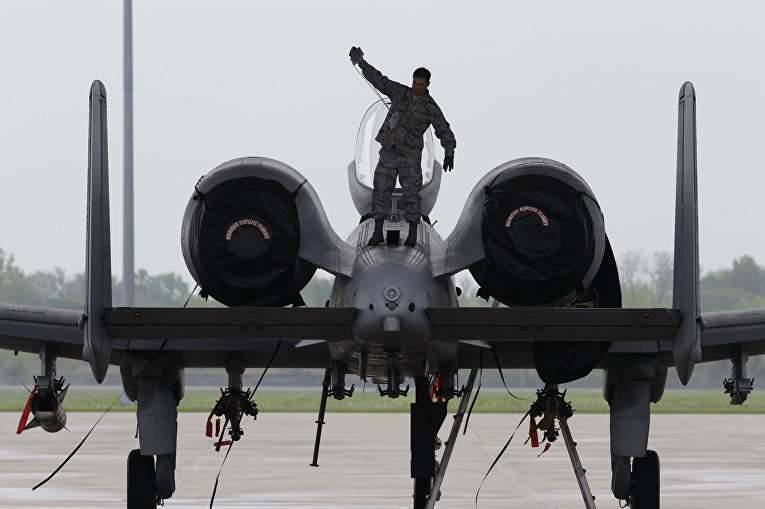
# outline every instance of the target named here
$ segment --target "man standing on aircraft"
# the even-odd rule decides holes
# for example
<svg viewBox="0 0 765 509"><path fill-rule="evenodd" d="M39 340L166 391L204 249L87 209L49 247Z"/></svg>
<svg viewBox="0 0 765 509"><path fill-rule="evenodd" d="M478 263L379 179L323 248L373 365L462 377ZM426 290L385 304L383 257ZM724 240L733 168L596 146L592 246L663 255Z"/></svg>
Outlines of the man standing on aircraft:
<svg viewBox="0 0 765 509"><path fill-rule="evenodd" d="M421 217L420 190L422 186L422 175L421 164L424 133L431 124L445 151L443 169L448 172L453 168L456 143L455 137L440 108L428 92L431 74L423 67L414 70L412 88L389 79L363 59L364 54L360 47L352 47L349 54L352 63L360 67L365 78L378 90L390 98L391 104L383 125L375 139L382 145L378 164L375 170L372 211L375 221L375 229L368 245L377 245L383 242L383 220L390 213L391 197L397 175L403 189L405 217L409 224L409 232L404 245L415 247L417 240L417 229Z"/></svg>

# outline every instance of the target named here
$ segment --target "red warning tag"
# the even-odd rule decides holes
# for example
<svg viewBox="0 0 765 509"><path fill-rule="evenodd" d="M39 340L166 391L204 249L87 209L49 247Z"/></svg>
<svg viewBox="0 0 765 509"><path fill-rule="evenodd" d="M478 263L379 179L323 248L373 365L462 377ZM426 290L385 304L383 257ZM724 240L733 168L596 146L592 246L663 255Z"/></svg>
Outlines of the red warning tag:
<svg viewBox="0 0 765 509"><path fill-rule="evenodd" d="M430 399L435 402L444 402L444 397L439 395L441 390L441 379L440 375L436 375L431 385L429 393Z"/></svg>
<svg viewBox="0 0 765 509"><path fill-rule="evenodd" d="M213 437L213 430L212 419L214 414L211 412L207 420L205 433L206 437L211 438Z"/></svg>
<svg viewBox="0 0 765 509"><path fill-rule="evenodd" d="M29 416L31 412L31 404L34 397L37 393L37 389L35 387L30 393L27 400L22 413L17 429L16 434L21 434L24 430L27 424Z"/></svg>
<svg viewBox="0 0 765 509"><path fill-rule="evenodd" d="M537 425L534 417L530 417L530 422L529 435L531 442L531 448L539 448L539 441L537 429Z"/></svg>

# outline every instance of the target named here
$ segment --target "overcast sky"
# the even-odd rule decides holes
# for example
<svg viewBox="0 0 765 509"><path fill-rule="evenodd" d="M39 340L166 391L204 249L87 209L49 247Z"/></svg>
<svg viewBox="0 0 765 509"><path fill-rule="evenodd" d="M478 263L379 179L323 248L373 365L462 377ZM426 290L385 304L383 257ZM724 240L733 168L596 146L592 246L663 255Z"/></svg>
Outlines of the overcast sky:
<svg viewBox="0 0 765 509"><path fill-rule="evenodd" d="M134 0L136 268L186 273L179 245L181 216L196 179L220 163L239 156L256 155L278 158L302 172L317 190L336 231L344 237L359 220L347 191L346 175L360 118L375 96L350 65L347 54L351 45L362 45L368 60L392 78L407 83L413 69L424 64L433 72L431 91L452 125L458 141L454 172L446 176L432 217L444 238L452 230L470 189L483 174L504 161L525 156L548 156L570 165L588 181L598 197L616 254L635 249L670 250L673 240L678 90L685 79L695 82L698 97L701 260L704 269L719 268L745 252L765 263L765 237L759 228L765 213L761 152L765 130L765 72L763 66L765 9L757 2L681 1L615 2L315 1L180 1ZM93 78L106 84L109 101L113 269L121 273L122 144L122 1L57 1L3 0L0 4L0 246L28 270L62 267L70 272L84 269L84 249L88 88Z"/></svg>

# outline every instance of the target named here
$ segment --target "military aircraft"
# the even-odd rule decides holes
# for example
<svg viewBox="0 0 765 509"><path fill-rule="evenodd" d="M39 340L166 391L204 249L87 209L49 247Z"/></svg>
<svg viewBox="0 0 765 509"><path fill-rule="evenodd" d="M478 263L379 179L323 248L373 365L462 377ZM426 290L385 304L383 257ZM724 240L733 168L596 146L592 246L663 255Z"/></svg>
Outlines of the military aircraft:
<svg viewBox="0 0 765 509"><path fill-rule="evenodd" d="M671 309L622 309L619 275L598 202L585 180L568 166L546 158L521 158L498 165L477 182L452 233L443 240L427 218L438 196L442 168L435 160L432 133L426 132L423 156L422 219L416 248L404 247L400 234L406 226L398 206L401 192L394 192L383 245L370 247L372 175L379 148L373 138L385 114L385 101L378 101L364 114L348 176L351 196L361 218L358 227L344 240L333 231L314 188L295 168L266 157L244 157L223 163L194 184L182 222L181 245L186 263L203 296L211 296L228 308L149 308L112 306L105 87L96 80L90 90L90 106L85 309L78 311L3 304L0 308L0 347L39 354L42 364L18 431L37 425L52 433L65 427L65 384L55 371L57 357L88 361L97 382L102 382L110 365L118 365L126 395L136 402L140 448L128 454L127 508L152 508L174 494L177 406L184 394L185 367L224 367L229 383L211 413L207 431L219 449L240 439L242 418L258 415L254 392L241 387L245 368L291 367L325 369L313 461L317 462L327 397L342 399L354 395L345 378L350 374L378 383L381 397L397 398L407 393L406 379L414 380L410 435L414 509L434 508L479 367L489 358L506 368L535 368L545 385L527 414L532 420L532 443L539 429L550 442L562 432L587 508L595 507L567 422L572 412L557 387L599 369L606 369L604 395L610 406L613 495L634 509L659 508L659 455L648 449L650 404L661 399L670 366L675 367L683 384L689 382L696 362L732 359L735 373L725 384L734 404L743 402L753 387L746 375L747 356L765 353L765 311L700 314L697 216L695 94L691 82L680 89L674 259L673 304ZM336 276L331 295L324 308L304 308L300 293L318 267ZM460 309L453 276L467 268L492 306ZM446 416L446 402L454 397L462 398L442 457L436 462L437 434ZM458 368L471 370L464 388L455 383ZM225 420L223 428L211 429L215 416Z"/></svg>

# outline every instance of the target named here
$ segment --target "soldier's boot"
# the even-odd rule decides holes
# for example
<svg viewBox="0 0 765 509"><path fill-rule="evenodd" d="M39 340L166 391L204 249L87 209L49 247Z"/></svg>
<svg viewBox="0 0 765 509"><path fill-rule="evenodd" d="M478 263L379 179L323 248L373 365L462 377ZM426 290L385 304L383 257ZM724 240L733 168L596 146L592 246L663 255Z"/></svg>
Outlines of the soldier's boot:
<svg viewBox="0 0 765 509"><path fill-rule="evenodd" d="M419 222L411 221L409 223L409 230L407 238L404 244L409 247L415 247L417 242L417 231Z"/></svg>
<svg viewBox="0 0 765 509"><path fill-rule="evenodd" d="M375 246L381 244L384 240L383 231L383 227L384 219L375 219L375 228L372 237L369 238L368 245L371 246Z"/></svg>

